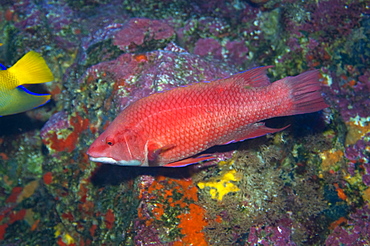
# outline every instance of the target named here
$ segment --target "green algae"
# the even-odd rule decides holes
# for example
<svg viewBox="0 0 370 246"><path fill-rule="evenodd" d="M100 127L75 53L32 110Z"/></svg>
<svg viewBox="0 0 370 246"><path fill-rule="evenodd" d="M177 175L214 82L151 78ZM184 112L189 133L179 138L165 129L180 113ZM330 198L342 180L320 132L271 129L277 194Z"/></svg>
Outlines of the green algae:
<svg viewBox="0 0 370 246"><path fill-rule="evenodd" d="M319 160L308 164L305 172L299 172L296 168L297 160L290 154L287 145L266 145L258 149L253 148L255 142L261 142L261 140L249 140L246 144L250 147L248 151L242 151L235 154L229 162L232 163L232 168L236 170L241 176L241 180L235 183L240 190L236 192L231 196L225 196L222 200L217 202L211 198L207 191L200 190L200 199L199 204L208 208L207 215L212 219L210 224L205 228L211 244L233 245L234 233L241 234L247 228L258 225L267 225L276 222L287 215L294 221L293 226L295 229L294 237L299 241L303 241L307 240L304 235L300 223L305 223L306 218L316 218L326 207L323 190L320 186L320 181L311 178L318 173ZM225 165L214 167L222 172ZM221 216L223 222L218 222L215 216ZM306 149L303 154L308 154Z"/></svg>

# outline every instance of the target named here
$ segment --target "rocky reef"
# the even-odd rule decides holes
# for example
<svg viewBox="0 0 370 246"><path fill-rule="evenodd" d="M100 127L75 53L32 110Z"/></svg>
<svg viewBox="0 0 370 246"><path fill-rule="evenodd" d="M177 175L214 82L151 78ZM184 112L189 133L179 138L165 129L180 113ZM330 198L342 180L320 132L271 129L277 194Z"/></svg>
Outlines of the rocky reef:
<svg viewBox="0 0 370 246"><path fill-rule="evenodd" d="M370 159L370 5L366 0L282 1L183 1L121 1L89 0L67 1L26 0L22 1L2 1L0 8L0 63L10 67L26 52L33 49L43 55L55 77L55 81L41 85L27 87L34 92L50 92L52 100L42 107L20 114L0 117L0 245L290 245L370 245ZM313 69L319 69L325 86L323 94L330 107L320 112L268 120L265 124L271 127L291 126L282 132L213 149L219 159L217 165L197 164L180 168L150 167L146 168L105 165L89 161L85 151L122 109L134 101L154 93L200 81L209 81L254 67L273 65L268 74L272 81Z"/></svg>

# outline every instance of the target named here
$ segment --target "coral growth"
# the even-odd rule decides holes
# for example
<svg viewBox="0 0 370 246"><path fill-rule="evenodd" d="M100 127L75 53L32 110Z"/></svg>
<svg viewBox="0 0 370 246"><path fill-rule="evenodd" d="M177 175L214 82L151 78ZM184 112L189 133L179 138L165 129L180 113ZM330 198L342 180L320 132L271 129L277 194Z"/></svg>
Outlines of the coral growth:
<svg viewBox="0 0 370 246"><path fill-rule="evenodd" d="M163 21L157 20L152 20L144 18L133 18L118 31L115 35L114 39L113 44L117 46L122 50L131 52L136 51L151 50L161 48L163 48L158 46L162 43L162 46L168 43L174 36L174 32L173 28Z"/></svg>
<svg viewBox="0 0 370 246"><path fill-rule="evenodd" d="M207 224L204 213L206 212L202 207L194 203L198 201L197 188L193 185L192 180L177 180L160 176L154 180L142 177L140 194L139 198L142 202L142 206L138 209L139 216L135 223L136 234L135 239L136 245L145 245L149 242L159 245L169 242L174 241L174 245L194 244L199 245L207 245L203 229Z"/></svg>
<svg viewBox="0 0 370 246"><path fill-rule="evenodd" d="M328 237L325 241L326 245L366 245L370 243L370 210L367 204L362 208L360 208L350 215L344 226L337 226Z"/></svg>
<svg viewBox="0 0 370 246"><path fill-rule="evenodd" d="M211 195L212 199L216 199L220 201L223 200L224 196L230 193L236 192L240 190L235 183L235 181L240 181L241 177L240 178L241 174L237 174L235 170L225 170L221 172L219 176L213 177L209 180L204 182L200 182L196 185L201 189L206 189L204 188L209 187L209 194ZM217 165L232 165L232 163L222 162L221 162Z"/></svg>
<svg viewBox="0 0 370 246"><path fill-rule="evenodd" d="M236 170L238 179L235 180L238 190L233 196L227 195L220 199L213 200L212 193L201 191L200 203L205 204L208 208L207 214L210 219L210 224L205 228L212 244L231 245L264 241L279 245L291 244L294 237L297 243L307 240L303 232L313 225L304 225L305 221L303 218L316 218L320 212L325 209L325 202L323 198L323 190L319 189L318 183L311 179L316 171L311 171L304 175L295 173L292 166L279 166L277 162L279 156L284 152L279 148L270 146L265 148L261 152L251 151L236 155L226 164L217 167L221 174ZM244 238L245 228L249 228L249 238ZM270 224L279 224L279 227L265 227ZM262 233L263 228L271 233ZM291 156L285 160L287 164ZM263 236L271 234L275 236ZM210 179L218 178L215 176ZM217 205L221 202L221 206Z"/></svg>
<svg viewBox="0 0 370 246"><path fill-rule="evenodd" d="M0 63L6 67L30 50L36 50L45 58L56 79L35 90L52 94L51 102L37 109L21 114L0 118L0 245L48 244L53 245L198 245L312 245L369 244L370 166L369 162L370 54L370 23L368 2L363 0L284 1L184 1L54 0L25 0L21 1L2 1L0 8ZM273 65L269 77L280 79L311 69L319 69L325 87L322 93L331 107L322 112L266 121L268 127L291 126L282 133L210 150L219 160L221 156L226 160L213 167L198 164L185 169L119 167L97 164L89 161L85 151L122 109L135 100L160 91L204 80L208 81L261 65ZM185 179L181 176L186 170L193 174Z"/></svg>

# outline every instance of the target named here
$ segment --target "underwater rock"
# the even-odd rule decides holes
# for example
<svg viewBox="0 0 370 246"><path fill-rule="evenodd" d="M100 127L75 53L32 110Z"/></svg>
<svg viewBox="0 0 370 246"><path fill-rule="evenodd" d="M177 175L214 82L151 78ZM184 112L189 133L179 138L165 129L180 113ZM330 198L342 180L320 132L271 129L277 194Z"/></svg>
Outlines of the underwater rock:
<svg viewBox="0 0 370 246"><path fill-rule="evenodd" d="M348 243L369 244L369 207L370 198L369 129L369 75L370 54L367 46L370 35L367 1L330 0L326 1L270 1L262 5L253 5L246 1L178 1L155 3L151 1L65 1L28 0L24 1L2 1L0 8L0 41L0 63L7 65L31 49L42 53L57 79L44 87L53 95L51 103L12 120L0 118L2 134L0 138L0 195L0 245L29 245L35 242L63 245L94 244L119 245L152 244L163 245L206 244L241 245L260 242L266 245L299 245L303 243L315 245ZM150 94L195 82L223 77L239 71L262 65L275 65L270 71L271 80L297 74L310 69L319 69L327 86L324 93L332 108L322 113L277 120L278 124L293 125L283 133L259 140L250 140L241 147L254 154L242 154L242 160L232 166L196 167L184 178L184 170L139 169L96 164L88 161L86 149L125 106ZM197 185L208 181L226 194L212 199L213 187L198 189ZM18 125L26 117L31 127ZM234 179L226 183L224 174L232 174ZM220 186L231 182L234 188L228 189ZM224 156L231 158L229 148ZM281 151L271 154L275 148Z"/></svg>
<svg viewBox="0 0 370 246"><path fill-rule="evenodd" d="M162 47L174 38L174 32L173 28L164 21L160 20L153 20L145 18L133 18L128 21L123 27L123 28L116 33L113 43L117 46L124 51L132 52L139 51L148 50L148 49L152 50L157 49Z"/></svg>

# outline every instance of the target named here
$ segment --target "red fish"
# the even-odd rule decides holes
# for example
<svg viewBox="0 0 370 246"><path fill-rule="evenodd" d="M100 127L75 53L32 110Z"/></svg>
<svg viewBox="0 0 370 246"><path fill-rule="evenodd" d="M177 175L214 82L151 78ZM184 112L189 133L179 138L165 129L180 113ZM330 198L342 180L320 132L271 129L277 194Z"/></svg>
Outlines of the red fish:
<svg viewBox="0 0 370 246"><path fill-rule="evenodd" d="M133 103L124 109L108 127L93 143L87 151L91 161L122 165L149 166L183 166L207 159L206 156L194 156L215 145L220 145L252 138L279 131L286 128L275 129L266 127L261 121L269 118L314 112L328 107L320 94L321 84L319 80L319 72L315 70L308 71L294 77L287 77L270 84L266 71L269 66L256 68L221 79L210 82L203 82L195 83L186 87L181 87L148 96Z"/></svg>

